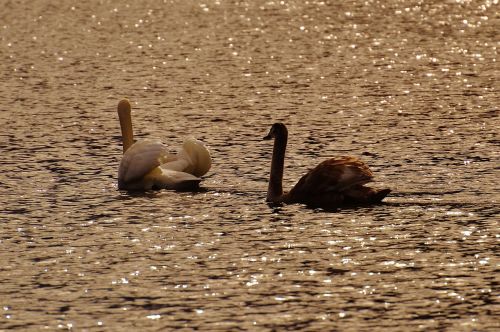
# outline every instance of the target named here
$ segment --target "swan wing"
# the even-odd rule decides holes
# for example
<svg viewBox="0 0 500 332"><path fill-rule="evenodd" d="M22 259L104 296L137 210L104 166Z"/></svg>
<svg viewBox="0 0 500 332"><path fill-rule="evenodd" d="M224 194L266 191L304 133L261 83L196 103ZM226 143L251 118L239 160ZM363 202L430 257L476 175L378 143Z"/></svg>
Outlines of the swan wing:
<svg viewBox="0 0 500 332"><path fill-rule="evenodd" d="M317 195L324 193L341 192L355 185L361 185L371 181L373 177L373 175L368 166L356 158L352 157L339 157L324 161L303 176L290 192L291 195L298 195L303 196L312 194Z"/></svg>
<svg viewBox="0 0 500 332"><path fill-rule="evenodd" d="M207 147L200 141L194 138L190 137L185 139L183 145L181 149L177 155L178 160L182 160L185 168L182 171L192 174L199 177L207 173L211 167L211 156L209 151ZM179 163L174 167L177 167L181 164Z"/></svg>
<svg viewBox="0 0 500 332"><path fill-rule="evenodd" d="M118 178L120 183L128 183L137 181L143 178L147 174L157 167L163 162L170 160L175 160L175 155L169 154L165 145L157 141L145 140L143 141L139 141L133 144L124 154L119 167Z"/></svg>

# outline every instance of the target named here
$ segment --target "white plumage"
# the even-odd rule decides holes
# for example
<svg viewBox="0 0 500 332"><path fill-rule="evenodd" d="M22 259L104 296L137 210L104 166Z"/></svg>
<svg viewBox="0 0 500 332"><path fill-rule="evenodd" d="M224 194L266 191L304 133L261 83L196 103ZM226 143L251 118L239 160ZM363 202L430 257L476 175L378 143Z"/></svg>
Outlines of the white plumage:
<svg viewBox="0 0 500 332"><path fill-rule="evenodd" d="M180 190L197 188L201 180L201 176L207 173L211 166L211 157L207 148L199 141L193 138L187 138L179 151L175 154L170 153L165 145L158 141L152 140L144 140L133 143L133 134L131 120L131 108L128 100L122 100L118 106L118 110L122 132L124 154L118 171L118 189L135 190L168 189Z"/></svg>

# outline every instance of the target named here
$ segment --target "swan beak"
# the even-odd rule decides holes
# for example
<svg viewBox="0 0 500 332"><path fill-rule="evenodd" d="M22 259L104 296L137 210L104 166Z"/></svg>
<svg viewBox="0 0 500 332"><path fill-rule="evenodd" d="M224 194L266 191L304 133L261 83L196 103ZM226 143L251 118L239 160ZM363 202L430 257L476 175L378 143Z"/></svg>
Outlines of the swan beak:
<svg viewBox="0 0 500 332"><path fill-rule="evenodd" d="M263 136L263 140L270 140L274 138L274 133L273 126L269 131L269 132L264 138Z"/></svg>

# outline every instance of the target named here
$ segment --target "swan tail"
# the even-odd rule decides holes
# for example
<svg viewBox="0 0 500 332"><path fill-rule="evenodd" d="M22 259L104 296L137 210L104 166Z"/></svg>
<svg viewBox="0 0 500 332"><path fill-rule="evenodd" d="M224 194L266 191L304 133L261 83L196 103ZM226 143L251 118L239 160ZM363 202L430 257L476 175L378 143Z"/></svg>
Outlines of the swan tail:
<svg viewBox="0 0 500 332"><path fill-rule="evenodd" d="M391 189L387 188L384 189L376 190L375 194L373 196L373 201L377 203L382 201L391 191Z"/></svg>
<svg viewBox="0 0 500 332"><path fill-rule="evenodd" d="M347 203L358 204L374 204L379 203L392 191L388 188L382 189L375 189L367 187L361 185L357 185L348 189L344 192L345 199Z"/></svg>

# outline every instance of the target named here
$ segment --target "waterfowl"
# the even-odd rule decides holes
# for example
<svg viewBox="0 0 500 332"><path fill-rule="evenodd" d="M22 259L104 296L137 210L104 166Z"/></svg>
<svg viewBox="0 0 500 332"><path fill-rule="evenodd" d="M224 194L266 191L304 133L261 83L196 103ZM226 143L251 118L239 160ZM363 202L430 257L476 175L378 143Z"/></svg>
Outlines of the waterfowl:
<svg viewBox="0 0 500 332"><path fill-rule="evenodd" d="M282 123L274 123L264 140L274 139L274 143L270 175L266 200L270 203L302 203L312 207L318 207L328 209L334 209L345 206L374 204L379 203L390 193L391 189L374 189L363 185L373 180L373 174L366 164L354 157L338 157L325 160L304 175L288 193L283 192L282 184L285 154L288 136L287 127Z"/></svg>
<svg viewBox="0 0 500 332"><path fill-rule="evenodd" d="M187 138L177 154L170 153L165 145L155 140L142 140L134 143L130 103L126 98L118 103L118 112L122 136L123 154L118 173L118 188L128 190L144 190L159 189L190 190L198 188L201 180L201 176L207 173L211 166L211 158L210 153L203 143L193 138Z"/></svg>

